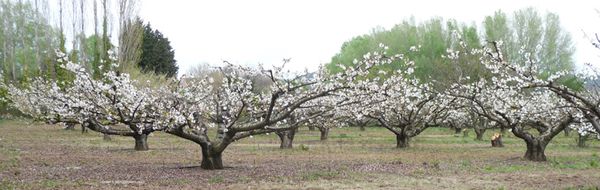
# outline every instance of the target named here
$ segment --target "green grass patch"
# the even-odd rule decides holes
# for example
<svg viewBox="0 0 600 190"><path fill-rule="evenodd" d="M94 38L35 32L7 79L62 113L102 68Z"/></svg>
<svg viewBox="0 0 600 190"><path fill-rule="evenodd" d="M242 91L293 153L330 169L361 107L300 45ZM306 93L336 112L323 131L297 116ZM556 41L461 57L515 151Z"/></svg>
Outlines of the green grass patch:
<svg viewBox="0 0 600 190"><path fill-rule="evenodd" d="M12 181L6 180L1 180L0 183L0 189L7 190L17 189L17 185Z"/></svg>
<svg viewBox="0 0 600 190"><path fill-rule="evenodd" d="M19 166L20 151L19 149L7 147L6 145L0 143L0 172L1 172L15 168Z"/></svg>
<svg viewBox="0 0 600 190"><path fill-rule="evenodd" d="M566 190L600 190L600 186L578 186L574 187L568 187L564 189Z"/></svg>
<svg viewBox="0 0 600 190"><path fill-rule="evenodd" d="M472 166L472 162L469 160L463 160L460 162L460 166L466 168L470 168Z"/></svg>
<svg viewBox="0 0 600 190"><path fill-rule="evenodd" d="M559 157L550 159L549 162L554 168L567 169L595 169L600 168L600 159L596 157L592 156L590 157Z"/></svg>
<svg viewBox="0 0 600 190"><path fill-rule="evenodd" d="M483 170L488 173L507 173L520 171L532 169L532 168L528 166L518 165L506 165L492 166L491 165L484 167Z"/></svg>
<svg viewBox="0 0 600 190"><path fill-rule="evenodd" d="M59 182L55 180L52 180L48 179L46 180L42 180L40 183L43 188L50 189L55 189L59 186Z"/></svg>
<svg viewBox="0 0 600 190"><path fill-rule="evenodd" d="M303 174L301 177L304 180L312 181L321 179L325 179L330 180L335 178L339 176L340 174L339 172L335 171L314 171Z"/></svg>
<svg viewBox="0 0 600 190"><path fill-rule="evenodd" d="M224 181L224 177L222 176L214 176L210 178L209 178L208 182L211 184L216 184L225 182Z"/></svg>

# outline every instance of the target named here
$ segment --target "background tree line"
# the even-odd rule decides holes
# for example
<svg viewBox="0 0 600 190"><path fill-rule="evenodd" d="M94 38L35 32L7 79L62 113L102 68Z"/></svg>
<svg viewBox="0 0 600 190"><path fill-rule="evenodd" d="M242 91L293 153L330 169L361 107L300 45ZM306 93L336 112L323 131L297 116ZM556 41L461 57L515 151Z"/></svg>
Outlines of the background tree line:
<svg viewBox="0 0 600 190"><path fill-rule="evenodd" d="M118 70L130 73L138 79L155 81L167 77L176 76L178 67L174 58L174 52L167 38L158 31L151 28L149 23L145 24L137 15L139 2L135 0L60 0L56 1L40 0L0 0L0 67L4 83L25 87L32 78L39 77L67 83L73 79L72 75L61 67L62 63L57 60L57 51L65 53L71 61L82 65L84 69L96 78L100 78L108 70L112 51L119 63ZM0 105L1 112L6 112L6 105ZM0 92L0 96L4 96L4 92Z"/></svg>
<svg viewBox="0 0 600 190"><path fill-rule="evenodd" d="M340 52L333 56L330 63L325 68L332 74L340 71L339 65L347 65L352 64L354 59L374 50L382 43L389 46L388 53L395 54L411 50L416 52L406 55L417 64L415 68L414 75L425 82L433 82L438 86L444 86L460 78L465 79L476 80L490 76L479 62L479 56L460 56L457 61L441 56L457 52L446 52L451 49L455 51L460 51L461 47L482 47L492 41L502 41L503 57L508 61L522 63L529 61L538 62L538 68L544 76L561 71L574 71L573 54L575 50L569 33L562 28L557 13L541 13L533 8L526 8L508 14L500 10L491 15L484 18L482 25L460 23L452 19L434 18L421 22L416 22L414 18L407 19L388 30L380 27L373 29L371 33L355 37L342 45ZM404 68L405 63L398 62L379 70L388 71ZM573 88L582 85L575 77L563 81ZM523 52L537 52L524 57Z"/></svg>

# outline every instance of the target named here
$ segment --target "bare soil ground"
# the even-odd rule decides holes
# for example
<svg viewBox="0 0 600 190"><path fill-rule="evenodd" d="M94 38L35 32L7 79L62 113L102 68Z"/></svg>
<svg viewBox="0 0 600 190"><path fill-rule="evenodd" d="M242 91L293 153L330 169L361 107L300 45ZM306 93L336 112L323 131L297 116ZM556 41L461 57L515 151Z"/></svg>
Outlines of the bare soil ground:
<svg viewBox="0 0 600 190"><path fill-rule="evenodd" d="M102 141L102 135L92 132L83 135L78 131L64 131L61 126L37 124L15 121L0 121L0 189L597 189L600 185L600 142L591 140L588 148L577 148L574 135L568 138L561 134L547 149L548 162L531 162L520 159L524 152L524 143L514 137L505 137L505 148L492 148L488 141L476 141L471 137L454 137L451 130L439 128L431 129L412 141L411 148L404 150L395 149L394 135L380 128L369 128L364 133L355 128L335 128L330 133L330 139L326 142L319 141L318 131L301 130L297 136L292 150L279 150L276 135L268 135L245 139L232 145L225 151L223 159L227 169L212 171L199 169L200 153L198 145L163 133L156 133L148 138L150 151L133 151L133 138L114 136L112 141ZM493 133L487 132L486 139Z"/></svg>

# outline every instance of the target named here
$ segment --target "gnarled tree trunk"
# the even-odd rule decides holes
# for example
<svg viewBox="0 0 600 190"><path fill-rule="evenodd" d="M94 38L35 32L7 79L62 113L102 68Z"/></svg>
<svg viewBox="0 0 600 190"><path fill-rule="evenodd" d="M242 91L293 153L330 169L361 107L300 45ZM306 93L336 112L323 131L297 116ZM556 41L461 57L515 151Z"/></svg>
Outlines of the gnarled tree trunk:
<svg viewBox="0 0 600 190"><path fill-rule="evenodd" d="M410 141L410 137L408 135L402 134L396 134L397 145L396 148L408 148L410 146L409 141Z"/></svg>
<svg viewBox="0 0 600 190"><path fill-rule="evenodd" d="M149 150L148 144L147 141L147 134L136 134L133 136L135 140L135 150L140 151L144 151Z"/></svg>
<svg viewBox="0 0 600 190"><path fill-rule="evenodd" d="M549 124L542 122L538 121L532 122L527 124L532 126L537 129L540 133L539 137L535 137L522 128L515 126L512 127L512 131L515 136L521 138L526 142L527 148L524 158L531 161L547 161L545 153L545 148L553 138L561 132L574 121L574 116L569 115L561 119L561 121L556 124Z"/></svg>
<svg viewBox="0 0 600 190"><path fill-rule="evenodd" d="M320 140L322 141L326 141L328 139L329 129L330 128L325 127L321 127L320 129L319 127L320 135Z"/></svg>
<svg viewBox="0 0 600 190"><path fill-rule="evenodd" d="M208 148L202 148L202 155L201 168L204 169L210 170L223 169L222 154L222 152L217 152L213 151Z"/></svg>
<svg viewBox="0 0 600 190"><path fill-rule="evenodd" d="M280 139L280 149L289 149L293 148L293 141L295 134L296 130L294 129L293 129L285 131L277 132L276 133Z"/></svg>
<svg viewBox="0 0 600 190"><path fill-rule="evenodd" d="M548 142L538 139L532 139L530 140L525 140L525 141L527 145L527 150L525 154L524 158L531 161L546 161L547 159L545 153L545 149L548 143Z"/></svg>

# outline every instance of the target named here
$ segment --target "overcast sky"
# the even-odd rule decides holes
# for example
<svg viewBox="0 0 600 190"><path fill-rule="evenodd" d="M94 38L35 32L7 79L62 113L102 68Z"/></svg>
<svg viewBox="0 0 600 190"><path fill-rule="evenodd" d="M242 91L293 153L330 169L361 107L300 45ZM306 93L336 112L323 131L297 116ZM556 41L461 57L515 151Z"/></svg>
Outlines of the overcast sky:
<svg viewBox="0 0 600 190"><path fill-rule="evenodd" d="M440 16L446 19L453 18L461 22L481 24L484 17L499 9L508 12L527 7L536 7L540 12L549 11L558 13L564 26L572 35L577 47L576 62L594 62L600 66L600 51L593 49L588 38L584 38L584 32L591 36L600 31L600 1L535 1L513 0L482 1L472 0L428 1L424 0L404 1L390 1L376 0L362 1L304 0L300 1L270 0L235 1L231 0L208 1L200 0L142 0L140 14L143 19L151 23L152 27L159 30L171 41L180 70L180 74L185 73L191 66L204 63L219 65L224 59L233 63L254 65L260 63L267 65L279 65L283 58L292 58L289 69L298 70L316 70L320 64L327 63L333 55L339 51L342 43L358 35L369 33L373 27L381 26L387 29L407 18L414 16L418 21Z"/></svg>

